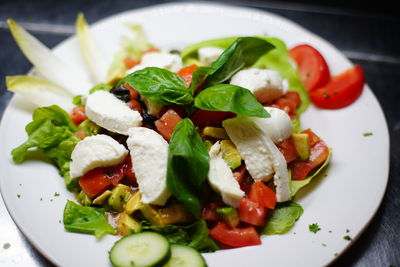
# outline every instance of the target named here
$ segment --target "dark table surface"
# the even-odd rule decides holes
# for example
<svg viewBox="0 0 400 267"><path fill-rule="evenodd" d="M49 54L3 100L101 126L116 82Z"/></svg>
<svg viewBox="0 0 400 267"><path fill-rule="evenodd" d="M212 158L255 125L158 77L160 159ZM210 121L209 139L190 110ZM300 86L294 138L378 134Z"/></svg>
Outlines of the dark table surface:
<svg viewBox="0 0 400 267"><path fill-rule="evenodd" d="M301 25L325 39L341 50L353 63L360 64L364 70L367 82L383 107L388 124L391 141L390 172L387 190L381 206L370 224L361 236L332 266L400 266L400 183L400 106L399 102L400 98L400 18L398 9L388 1L370 4L356 1L326 1L323 7L320 2L311 0L298 2L280 1L254 1L230 0L220 2L234 5L256 7L285 17ZM6 24L6 19L11 17L20 22L44 43L50 47L54 47L74 32L74 24L77 12L83 11L90 24L104 17L126 10L162 3L170 1L154 0L130 1L123 0L57 1L48 0L36 1L2 1L0 3L0 116L13 94L6 91L4 79L5 75L16 75L26 73L32 66L23 56L12 39ZM12 221L0 198L0 265L9 266L52 266L45 258L30 245Z"/></svg>

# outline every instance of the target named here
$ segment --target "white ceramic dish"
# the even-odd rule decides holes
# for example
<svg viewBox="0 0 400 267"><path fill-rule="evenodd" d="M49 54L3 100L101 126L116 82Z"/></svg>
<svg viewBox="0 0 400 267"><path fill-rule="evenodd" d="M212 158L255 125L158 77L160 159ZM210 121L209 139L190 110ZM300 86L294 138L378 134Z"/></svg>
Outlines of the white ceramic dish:
<svg viewBox="0 0 400 267"><path fill-rule="evenodd" d="M263 245L259 246L228 250L204 255L209 266L312 266L322 266L330 263L352 243L342 238L348 234L355 240L373 217L383 197L388 179L389 159L389 137L385 118L380 106L369 87L365 86L362 96L351 106L336 111L319 110L311 106L302 117L302 128L313 128L333 149L333 157L326 177L314 180L296 199L304 207L304 214L289 233L278 236L262 236ZM93 236L66 232L63 227L62 220L63 209L67 199L74 199L72 194L65 189L63 180L59 177L56 168L44 162L31 160L17 166L11 161L10 151L27 139L23 128L31 119L31 114L34 107L18 97L13 97L4 114L0 129L0 164L2 171L0 185L5 203L16 224L36 247L55 264L63 266L109 266L108 252L117 237L109 235L97 242ZM179 47L207 39L243 35L266 34L284 39L288 47L301 43L308 43L320 50L326 59L333 74L339 73L351 66L350 62L334 47L320 38L290 21L276 15L253 9L201 3L182 4L182 3L157 6L125 12L108 18L94 24L91 30L108 56L118 49L120 36L124 31L123 21L142 24L151 41L158 47ZM54 49L55 53L77 69L86 72L82 62L76 38L72 37L63 42ZM309 232L308 226L316 221L322 229L316 234ZM363 137L364 132L372 132L373 136Z"/></svg>

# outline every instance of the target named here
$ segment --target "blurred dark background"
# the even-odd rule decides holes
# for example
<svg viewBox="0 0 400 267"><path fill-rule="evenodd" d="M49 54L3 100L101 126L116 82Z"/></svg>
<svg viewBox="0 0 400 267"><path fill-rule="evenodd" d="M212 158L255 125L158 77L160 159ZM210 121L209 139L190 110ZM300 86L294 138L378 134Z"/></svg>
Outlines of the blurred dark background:
<svg viewBox="0 0 400 267"><path fill-rule="evenodd" d="M400 95L399 85L400 71L400 13L397 2L388 0L374 1L327 0L323 1L309 0L296 1L292 0L271 1L253 0L225 0L216 2L257 8L278 14L299 24L330 42L339 49L353 62L362 66L367 82L383 107L388 124L391 137L391 154L389 184L382 204L378 212L366 230L350 249L332 265L336 267L346 266L375 267L400 266L400 191L400 107L399 103ZM49 47L53 47L74 33L74 23L78 12L82 11L90 23L116 13L131 9L169 2L164 0L80 0L63 1L45 0L37 1L9 0L0 0L0 116L12 95L6 91L4 80L5 75L15 75L25 73L32 67L18 49L8 31L6 19L11 17L24 26ZM38 266L50 264L25 241L29 250L34 251L30 254L36 259ZM189 1L173 1L177 2L191 2Z"/></svg>

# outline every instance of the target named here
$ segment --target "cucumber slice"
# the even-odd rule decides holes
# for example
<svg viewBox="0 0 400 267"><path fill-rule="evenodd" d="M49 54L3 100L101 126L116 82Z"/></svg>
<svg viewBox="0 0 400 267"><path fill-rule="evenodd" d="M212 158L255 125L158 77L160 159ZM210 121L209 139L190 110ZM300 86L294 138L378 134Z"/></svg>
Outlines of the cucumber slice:
<svg viewBox="0 0 400 267"><path fill-rule="evenodd" d="M164 265L164 267L206 267L207 265L204 259L200 253L196 250L190 247L182 245L172 244L171 247L171 257L167 264Z"/></svg>
<svg viewBox="0 0 400 267"><path fill-rule="evenodd" d="M122 238L114 244L109 253L109 257L112 264L117 267L129 267L133 266L138 267L163 266L169 259L171 255L171 249L168 240L160 234L153 232L142 232L127 236Z"/></svg>

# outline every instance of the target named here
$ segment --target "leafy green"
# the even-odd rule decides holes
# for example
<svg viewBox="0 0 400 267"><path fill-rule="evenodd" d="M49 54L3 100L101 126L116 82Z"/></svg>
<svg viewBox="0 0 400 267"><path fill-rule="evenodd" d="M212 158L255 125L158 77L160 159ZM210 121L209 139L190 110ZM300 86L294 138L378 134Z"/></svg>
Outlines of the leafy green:
<svg viewBox="0 0 400 267"><path fill-rule="evenodd" d="M149 100L164 105L174 103L180 105L184 105L189 104L193 101L193 97L190 91L186 87L185 81L178 75L165 69L154 67L149 67L132 73L120 81L119 84L127 82L130 86L134 88L143 96Z"/></svg>
<svg viewBox="0 0 400 267"><path fill-rule="evenodd" d="M209 237L207 223L203 220L199 220L190 225L184 226L173 225L159 226L151 226L143 225L142 229L146 230L153 231L160 233L166 237L170 243L175 244L180 244L189 246L201 252L209 252L214 251L219 249L218 245L213 239Z"/></svg>
<svg viewBox="0 0 400 267"><path fill-rule="evenodd" d="M240 37L229 47L223 52L217 60L213 62L208 72L205 80L203 84L204 88L214 85L222 83L230 79L233 75L244 67L249 66L253 64L257 61L259 57L271 50L274 46L267 41L259 38L253 37Z"/></svg>
<svg viewBox="0 0 400 267"><path fill-rule="evenodd" d="M83 95L77 95L73 97L72 102L74 105L79 106L84 106L83 102L82 104L82 99Z"/></svg>
<svg viewBox="0 0 400 267"><path fill-rule="evenodd" d="M200 214L200 210L199 191L208 174L209 164L209 156L200 136L190 119L186 118L178 123L174 130L169 146L167 177L167 184L168 188L175 197L182 202L187 209L196 217L199 218Z"/></svg>
<svg viewBox="0 0 400 267"><path fill-rule="evenodd" d="M296 193L302 188L308 184L309 184L312 179L322 172L328 164L330 160L332 151L333 150L329 149L329 153L328 157L324 163L316 170L309 176L306 179L302 180L291 180L290 183L291 193L291 197L295 196Z"/></svg>
<svg viewBox="0 0 400 267"><path fill-rule="evenodd" d="M112 89L112 86L108 84L102 83L100 83L96 85L89 90L89 94L91 94L95 92L100 90L109 91Z"/></svg>
<svg viewBox="0 0 400 267"><path fill-rule="evenodd" d="M91 234L95 235L98 240L106 234L116 234L115 230L112 226L107 223L104 209L100 208L90 207L81 206L71 201L68 201L64 209L63 220L64 226L67 231Z"/></svg>
<svg viewBox="0 0 400 267"><path fill-rule="evenodd" d="M72 151L79 140L74 134L77 129L66 112L56 105L53 106L38 108L33 112L33 120L26 127L26 131L28 135L28 139L22 144L11 151L14 163L22 163L26 158L29 153L31 153L33 148L41 152L56 163L62 176L67 177L69 174L69 167Z"/></svg>
<svg viewBox="0 0 400 267"><path fill-rule="evenodd" d="M280 204L272 211L272 215L267 221L266 225L264 226L263 233L267 235L281 234L285 233L290 230L298 219L302 215L303 211L302 207L298 204L290 201Z"/></svg>
<svg viewBox="0 0 400 267"><path fill-rule="evenodd" d="M269 117L269 114L249 90L238 86L226 84L219 84L207 88L202 91L196 96L195 101L195 107L205 110L218 111L229 111L239 115L258 117L262 117L264 118Z"/></svg>
<svg viewBox="0 0 400 267"><path fill-rule="evenodd" d="M200 67L193 73L192 78L192 80L189 87L189 91L193 94L195 93L195 90L201 86L206 76L210 70L210 68L208 67Z"/></svg>

